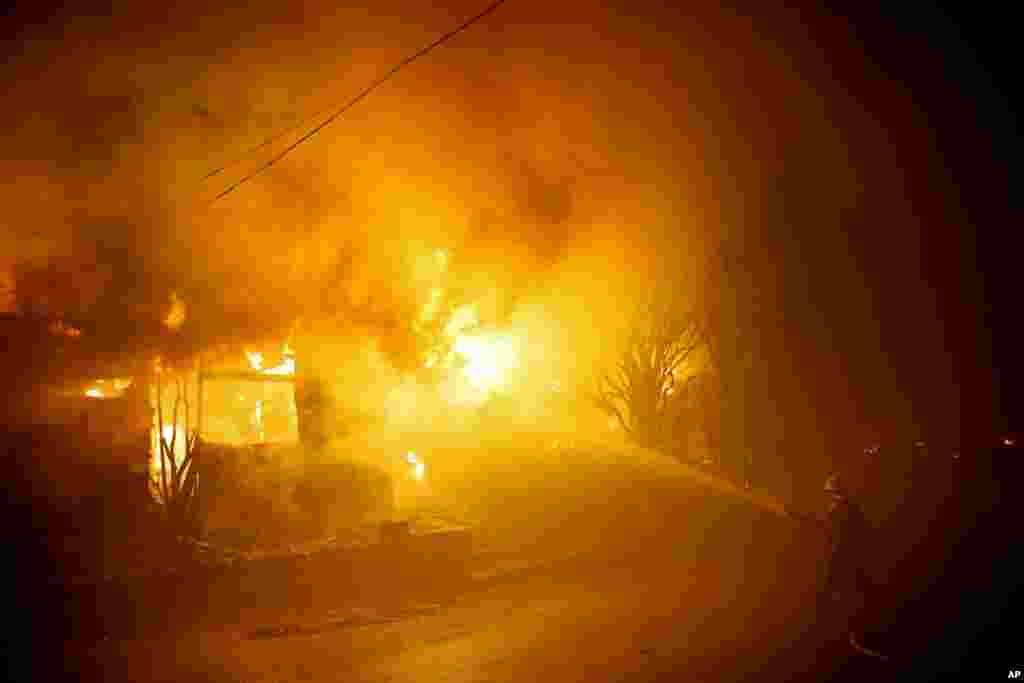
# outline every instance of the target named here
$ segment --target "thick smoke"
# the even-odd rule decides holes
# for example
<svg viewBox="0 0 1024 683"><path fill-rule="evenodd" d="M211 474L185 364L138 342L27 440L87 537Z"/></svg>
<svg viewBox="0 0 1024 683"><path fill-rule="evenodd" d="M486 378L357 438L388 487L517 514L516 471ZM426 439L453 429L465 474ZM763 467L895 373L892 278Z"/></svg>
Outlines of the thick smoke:
<svg viewBox="0 0 1024 683"><path fill-rule="evenodd" d="M417 352L409 328L423 298L406 272L417 251L443 247L452 253L452 302L482 300L489 323L501 323L570 253L577 236L592 229L594 206L585 205L594 168L608 167L619 151L602 139L592 83L578 94L564 88L577 79L569 50L544 61L531 34L520 9L495 17L407 71L280 163L211 206L208 200L296 137L295 132L202 183L202 176L283 127L344 100L375 75L474 9L465 4L416 16L383 6L373 12L308 5L284 12L260 6L201 22L184 9L157 17L137 9L94 20L68 19L58 40L59 15L48 27L26 29L16 87L7 97L8 130L18 128L8 175L20 178L7 197L6 231L13 248L6 257L7 308L84 318L162 317L174 291L189 304L188 324L211 342L287 330L297 317L341 316L362 334L369 331L398 365Z"/></svg>
<svg viewBox="0 0 1024 683"><path fill-rule="evenodd" d="M911 98L877 74L846 25L777 10L759 18L709 8L693 14L634 4L509 2L480 24L400 74L272 168L211 205L210 199L298 137L295 132L205 181L204 176L276 132L345 101L394 64L481 8L468 0L414 8L397 1L349 8L330 3L252 3L211 14L207 5L177 3L169 10L131 2L90 18L56 14L37 25L24 26L5 42L4 81L13 84L0 97L0 128L4 133L0 272L6 309L31 300L54 313L123 320L135 315L160 320L176 291L190 308L182 334L198 345L281 337L299 318L369 340L398 368L415 366L424 342L411 325L430 290L415 274L416 260L438 248L450 253L449 303L477 302L485 325L544 320L541 337L568 373L590 368L616 335L632 296L659 281L702 282L709 253L723 254L726 288L703 287L705 300L723 296L722 329L734 337L722 357L750 359L736 377L758 377L767 402L796 407L770 426L776 436L816 420L817 396L841 396L826 430L873 419L857 412L858 396L891 396L895 378L880 371L872 388L857 388L870 369L894 366L876 341L884 329L870 301L883 299L850 243L893 245L893 225L905 227L892 259L917 284L922 266L914 248L922 202L904 193L914 169L941 168ZM916 335L941 363L943 328L932 291L914 284L889 308L917 311ZM887 397L877 402L876 416L898 413Z"/></svg>

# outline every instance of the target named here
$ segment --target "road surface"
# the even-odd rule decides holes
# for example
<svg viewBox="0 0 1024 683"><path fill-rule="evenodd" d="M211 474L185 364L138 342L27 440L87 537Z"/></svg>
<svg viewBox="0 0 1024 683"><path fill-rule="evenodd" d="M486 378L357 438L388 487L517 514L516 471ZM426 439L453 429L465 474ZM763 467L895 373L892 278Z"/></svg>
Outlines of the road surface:
<svg viewBox="0 0 1024 683"><path fill-rule="evenodd" d="M244 681L248 683L307 681L451 681L684 681L779 680L818 680L825 669L862 666L843 649L830 648L807 634L806 592L772 590L770 585L727 572L701 573L690 565L663 556L600 566L572 565L517 581L467 591L441 602L280 612L246 616L237 623L182 635L131 641L108 641L92 649L80 673L83 679L115 681Z"/></svg>

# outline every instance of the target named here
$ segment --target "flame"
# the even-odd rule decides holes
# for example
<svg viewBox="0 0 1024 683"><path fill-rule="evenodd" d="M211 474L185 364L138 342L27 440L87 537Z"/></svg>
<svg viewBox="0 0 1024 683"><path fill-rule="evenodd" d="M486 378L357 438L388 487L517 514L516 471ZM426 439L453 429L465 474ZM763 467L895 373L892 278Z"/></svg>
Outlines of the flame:
<svg viewBox="0 0 1024 683"><path fill-rule="evenodd" d="M265 441L265 435L263 413L263 400L257 399L255 403L254 420L257 432L257 437L260 442Z"/></svg>
<svg viewBox="0 0 1024 683"><path fill-rule="evenodd" d="M463 358L465 362L462 373L472 386L482 392L487 393L504 387L507 382L507 373L518 366L518 356L511 336L495 333L483 333L475 335L462 335L456 338L454 346L455 353Z"/></svg>
<svg viewBox="0 0 1024 683"><path fill-rule="evenodd" d="M163 324L170 330L178 330L186 320L186 307L184 301L181 300L177 292L171 292L171 305L169 311L163 319Z"/></svg>
<svg viewBox="0 0 1024 683"><path fill-rule="evenodd" d="M443 289L439 287L433 287L430 291L429 299L422 309L420 317L422 321L427 322L434 320L439 311L444 293Z"/></svg>
<svg viewBox="0 0 1024 683"><path fill-rule="evenodd" d="M253 370L261 371L263 363L263 354L259 352L250 351L246 349L245 354Z"/></svg>
<svg viewBox="0 0 1024 683"><path fill-rule="evenodd" d="M162 432L162 436L165 442L169 443L175 438L176 432L174 425L168 424L163 427Z"/></svg>
<svg viewBox="0 0 1024 683"><path fill-rule="evenodd" d="M96 380L85 391L83 395L94 398L104 398L120 396L134 381L130 378L116 378L112 379L102 379Z"/></svg>
<svg viewBox="0 0 1024 683"><path fill-rule="evenodd" d="M159 486L161 471L161 440L170 448L173 438L174 442L174 458L180 463L186 455L186 441L184 425L165 424L162 429L158 431L155 416L154 418L150 434L151 441L149 463L149 475L151 484L155 491Z"/></svg>
<svg viewBox="0 0 1024 683"><path fill-rule="evenodd" d="M243 350L252 369L267 375L294 375L296 370L294 355L286 341L282 354L284 358L280 364L270 368L264 368L264 357L262 352L257 351Z"/></svg>
<svg viewBox="0 0 1024 683"><path fill-rule="evenodd" d="M447 402L452 405L480 405L495 391L508 389L512 379L512 372L520 366L519 339L512 334L482 325L478 305L474 303L466 303L451 310L446 307L446 293L444 282L449 262L449 251L439 248L423 254L417 263L426 295L422 302L417 323L427 335L436 334L437 328L427 323L438 323L441 337L434 348L428 351L422 359L422 367L431 370L442 377L441 389ZM553 385L553 391L561 392L561 385ZM404 409L410 401L400 401Z"/></svg>
<svg viewBox="0 0 1024 683"><path fill-rule="evenodd" d="M454 338L467 331L479 327L479 320L475 306L469 305L464 305L455 310L450 319L444 327L444 333L449 337Z"/></svg>
<svg viewBox="0 0 1024 683"><path fill-rule="evenodd" d="M476 304L466 304L456 308L443 326L444 343L426 355L423 362L424 368L448 371L446 392L448 401L454 404L480 404L494 391L507 388L510 371L519 367L519 355L516 340L512 335L493 330L482 330ZM429 298L422 308L420 318L424 321L433 320L440 310L445 291L440 286L431 287ZM438 249L438 254L443 253L445 262L448 253Z"/></svg>
<svg viewBox="0 0 1024 683"><path fill-rule="evenodd" d="M295 374L295 361L293 357L285 357L285 359L277 366L263 370L262 373L269 375L291 375Z"/></svg>
<svg viewBox="0 0 1024 683"><path fill-rule="evenodd" d="M479 318L475 306L465 305L456 310L444 328L445 334L452 339L453 355L461 359L464 364L461 370L461 374L473 388L485 394L503 387L506 383L506 375L509 370L518 367L518 356L511 336L495 332L479 332Z"/></svg>
<svg viewBox="0 0 1024 683"><path fill-rule="evenodd" d="M425 464L417 455L413 450L406 453L406 461L411 467L410 476L417 481L423 481L425 474Z"/></svg>

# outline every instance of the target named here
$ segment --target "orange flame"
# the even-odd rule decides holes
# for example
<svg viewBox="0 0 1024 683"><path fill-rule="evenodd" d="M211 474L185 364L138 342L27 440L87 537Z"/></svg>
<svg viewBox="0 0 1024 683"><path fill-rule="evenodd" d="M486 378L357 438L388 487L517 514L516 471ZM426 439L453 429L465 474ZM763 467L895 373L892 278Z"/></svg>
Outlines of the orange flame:
<svg viewBox="0 0 1024 683"><path fill-rule="evenodd" d="M448 341L441 348L427 354L423 362L425 368L452 371L448 376L446 393L450 402L458 404L471 404L483 402L493 391L505 388L508 384L510 371L519 367L519 352L515 337L493 330L482 330L477 307L471 303L455 308L441 330ZM439 286L434 286L421 310L420 319L424 321L434 320L440 310L445 291ZM447 264L447 252L437 249L435 256L440 266Z"/></svg>
<svg viewBox="0 0 1024 683"><path fill-rule="evenodd" d="M414 451L409 451L406 455L406 461L411 467L410 476L417 481L423 481L425 474L425 464L417 455Z"/></svg>
<svg viewBox="0 0 1024 683"><path fill-rule="evenodd" d="M84 395L93 398L110 398L120 396L134 381L129 378L117 378L109 380L101 379L94 381L90 387L85 390Z"/></svg>
<svg viewBox="0 0 1024 683"><path fill-rule="evenodd" d="M246 349L245 354L252 369L259 371L262 371L263 359L263 353L256 351L250 351Z"/></svg>
<svg viewBox="0 0 1024 683"><path fill-rule="evenodd" d="M282 355L285 357L280 364L270 368L264 368L264 358L262 352L245 349L244 352L252 369L267 375L294 375L296 370L294 355L286 341Z"/></svg>
<svg viewBox="0 0 1024 683"><path fill-rule="evenodd" d="M285 357L282 363L274 367L263 370L263 374L272 375L295 375L295 361L293 357Z"/></svg>
<svg viewBox="0 0 1024 683"><path fill-rule="evenodd" d="M507 373L518 366L518 356L512 338L507 335L495 333L485 333L476 335L461 335L456 338L454 346L455 353L462 357L465 362L462 373L472 386L485 393L504 387L507 381Z"/></svg>

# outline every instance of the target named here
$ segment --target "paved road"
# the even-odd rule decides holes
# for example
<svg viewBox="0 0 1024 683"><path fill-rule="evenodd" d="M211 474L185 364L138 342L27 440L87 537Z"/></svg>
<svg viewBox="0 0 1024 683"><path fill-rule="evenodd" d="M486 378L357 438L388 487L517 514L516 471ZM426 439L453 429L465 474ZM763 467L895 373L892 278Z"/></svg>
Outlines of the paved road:
<svg viewBox="0 0 1024 683"><path fill-rule="evenodd" d="M664 557L656 566L572 567L514 582L464 593L447 602L365 609L321 610L246 617L241 623L172 639L108 643L91 652L93 669L86 676L111 681L452 681L638 681L661 680L710 681L744 680L754 676L794 680L801 671L808 680L819 679L823 666L851 666L844 650L829 651L800 634L805 627L799 592L772 600L769 587L720 572L716 576L702 575Z"/></svg>

